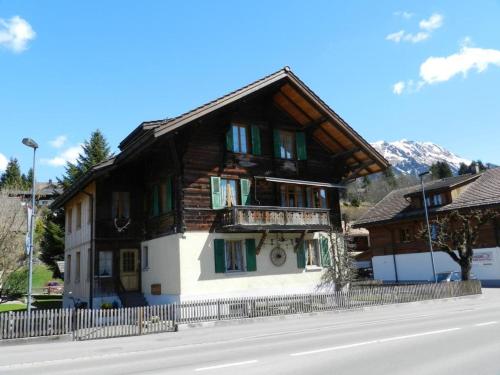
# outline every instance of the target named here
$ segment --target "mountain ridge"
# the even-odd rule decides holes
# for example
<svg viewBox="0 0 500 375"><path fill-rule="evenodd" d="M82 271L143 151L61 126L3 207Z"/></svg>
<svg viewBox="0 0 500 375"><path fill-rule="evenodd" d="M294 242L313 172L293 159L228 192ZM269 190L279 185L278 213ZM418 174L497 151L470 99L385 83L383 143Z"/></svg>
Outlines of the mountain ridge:
<svg viewBox="0 0 500 375"><path fill-rule="evenodd" d="M443 161L447 163L454 174L457 174L461 163L468 165L473 161L461 157L445 148L433 142L423 142L404 139L390 142L386 141L379 141L371 143L374 148L385 157L397 172L405 174L417 174L427 170L433 164L439 161Z"/></svg>

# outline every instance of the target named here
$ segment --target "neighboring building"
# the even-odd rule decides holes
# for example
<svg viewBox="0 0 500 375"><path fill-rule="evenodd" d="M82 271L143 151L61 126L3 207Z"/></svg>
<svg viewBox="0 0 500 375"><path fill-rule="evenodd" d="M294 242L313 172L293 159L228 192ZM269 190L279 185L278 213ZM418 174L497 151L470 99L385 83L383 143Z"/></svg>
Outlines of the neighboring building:
<svg viewBox="0 0 500 375"><path fill-rule="evenodd" d="M65 291L75 298L92 302L95 308L103 302L115 302L124 305L165 303L193 299L312 291L320 284L323 267L332 263L328 252L330 229L340 227L340 211L338 189L345 181L387 169L388 162L287 68L175 118L142 123L119 144L120 152L116 157L94 167L56 200L52 207L64 206L66 214ZM70 296L66 293L64 303L70 305Z"/></svg>
<svg viewBox="0 0 500 375"><path fill-rule="evenodd" d="M50 180L47 182L37 182L35 190L36 198L36 203L38 207L47 206L51 204L58 195L62 193L62 189ZM27 189L25 190L17 190L9 191L9 195L17 197L28 203L31 199L32 193L31 189Z"/></svg>
<svg viewBox="0 0 500 375"><path fill-rule="evenodd" d="M355 223L355 227L368 229L370 234L370 255L375 279L398 281L432 280L433 277L428 243L417 234L424 228L425 219L421 185L397 190L390 193ZM436 224L432 224L432 218L453 210L484 209L489 208L500 209L500 168L494 168L479 174L458 176L425 183L426 198L431 224L431 233L439 229ZM487 284L500 284L500 218L486 224L481 228L477 247L474 251L473 273ZM436 272L460 271L460 267L445 252L435 251Z"/></svg>

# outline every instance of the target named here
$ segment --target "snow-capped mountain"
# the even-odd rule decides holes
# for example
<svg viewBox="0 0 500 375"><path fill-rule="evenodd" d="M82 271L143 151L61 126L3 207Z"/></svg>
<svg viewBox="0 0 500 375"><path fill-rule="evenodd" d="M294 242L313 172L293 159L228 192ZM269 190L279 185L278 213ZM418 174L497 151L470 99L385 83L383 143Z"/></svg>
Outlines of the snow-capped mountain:
<svg viewBox="0 0 500 375"><path fill-rule="evenodd" d="M434 163L438 161L443 161L447 162L454 173L458 171L461 162L469 165L471 161L463 158L436 144L429 142L420 142L403 139L403 140L391 142L380 141L372 143L372 146L384 156L389 161L396 171L407 174L417 174L426 170Z"/></svg>

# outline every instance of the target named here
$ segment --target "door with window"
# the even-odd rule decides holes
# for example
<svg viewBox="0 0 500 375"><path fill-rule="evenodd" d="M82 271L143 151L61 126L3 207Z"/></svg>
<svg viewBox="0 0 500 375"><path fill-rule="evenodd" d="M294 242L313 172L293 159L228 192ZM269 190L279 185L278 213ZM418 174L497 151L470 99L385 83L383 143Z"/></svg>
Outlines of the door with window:
<svg viewBox="0 0 500 375"><path fill-rule="evenodd" d="M120 279L125 291L137 291L139 288L139 253L138 249L120 249Z"/></svg>

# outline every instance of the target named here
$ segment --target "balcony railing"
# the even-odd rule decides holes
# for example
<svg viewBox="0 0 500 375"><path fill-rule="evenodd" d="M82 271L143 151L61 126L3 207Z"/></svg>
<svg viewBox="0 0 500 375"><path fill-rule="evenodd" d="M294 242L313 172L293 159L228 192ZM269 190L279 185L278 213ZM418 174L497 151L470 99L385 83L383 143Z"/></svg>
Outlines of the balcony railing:
<svg viewBox="0 0 500 375"><path fill-rule="evenodd" d="M327 230L330 226L330 210L326 209L291 207L259 206L235 206L224 210L222 218L222 227L227 230L260 230L264 229L275 230Z"/></svg>

